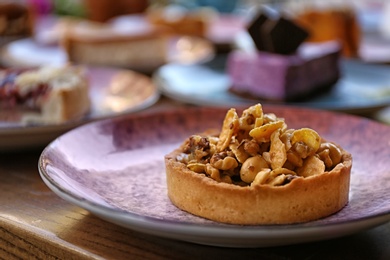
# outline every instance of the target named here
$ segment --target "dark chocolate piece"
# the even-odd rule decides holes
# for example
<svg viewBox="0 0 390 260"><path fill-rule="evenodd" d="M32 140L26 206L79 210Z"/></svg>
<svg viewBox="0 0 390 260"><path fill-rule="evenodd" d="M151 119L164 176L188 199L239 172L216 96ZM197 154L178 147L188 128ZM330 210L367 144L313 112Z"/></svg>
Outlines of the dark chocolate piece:
<svg viewBox="0 0 390 260"><path fill-rule="evenodd" d="M270 39L272 42L273 52L281 54L289 54L295 52L302 42L307 38L309 34L304 30L290 21L282 17L278 19L278 20L274 27L269 31Z"/></svg>
<svg viewBox="0 0 390 260"><path fill-rule="evenodd" d="M309 35L307 31L290 20L284 17L279 17L276 19L270 19L267 15L263 13L259 13L257 16L248 27L248 31L254 42L258 50L268 52L286 55L294 53L297 49L305 40Z"/></svg>
<svg viewBox="0 0 390 260"><path fill-rule="evenodd" d="M257 49L260 50L265 50L266 48L265 46L261 28L262 28L265 22L269 20L267 16L265 14L261 13L253 20L253 21L247 29L255 44Z"/></svg>

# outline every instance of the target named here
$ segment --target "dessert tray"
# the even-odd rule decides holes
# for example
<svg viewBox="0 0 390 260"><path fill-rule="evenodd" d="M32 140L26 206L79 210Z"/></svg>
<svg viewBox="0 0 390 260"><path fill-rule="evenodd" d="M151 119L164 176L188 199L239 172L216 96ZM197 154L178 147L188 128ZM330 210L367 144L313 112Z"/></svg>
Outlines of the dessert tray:
<svg viewBox="0 0 390 260"><path fill-rule="evenodd" d="M264 113L274 113L283 118L291 128L308 127L315 129L323 137L338 143L353 155L353 162L349 204L339 212L326 218L306 223L290 225L248 226L221 224L186 213L173 206L167 196L165 177L164 155L174 149L189 135L220 126L226 112L226 108L217 108L197 107L154 114L130 115L93 122L74 129L59 137L44 149L39 160L39 171L43 180L50 189L60 197L87 210L105 220L136 231L167 238L209 245L229 247L262 247L286 245L329 239L356 233L385 223L390 221L390 180L388 175L390 166L389 158L390 154L390 127L364 118L327 111L289 106L263 105Z"/></svg>
<svg viewBox="0 0 390 260"><path fill-rule="evenodd" d="M0 151L6 151L43 147L61 134L75 127L87 122L99 119L116 116L122 114L135 112L146 108L158 101L160 95L155 85L149 81L145 81L145 84L140 84L130 85L120 91L110 88L109 84L114 75L122 71L118 69L99 67L86 67L90 83L90 89L91 109L90 113L80 120L72 121L63 124L53 125L24 125L18 121L18 112L12 113L6 110L0 110ZM141 74L135 73L135 77L141 77Z"/></svg>
<svg viewBox="0 0 390 260"><path fill-rule="evenodd" d="M382 108L390 104L390 92L389 88L390 76L390 69L385 66L369 64L356 60L343 60L341 64L342 76L331 91L322 93L319 95L300 102L287 102L287 104L292 105L354 113L365 113ZM177 64L168 64L163 66L153 75L154 81L163 94L171 98L184 102L199 105L215 106L238 105L244 105L253 104L259 101L254 99L246 98L231 93L228 89L230 85L230 80L225 71L226 56L219 56L205 64L188 66Z"/></svg>

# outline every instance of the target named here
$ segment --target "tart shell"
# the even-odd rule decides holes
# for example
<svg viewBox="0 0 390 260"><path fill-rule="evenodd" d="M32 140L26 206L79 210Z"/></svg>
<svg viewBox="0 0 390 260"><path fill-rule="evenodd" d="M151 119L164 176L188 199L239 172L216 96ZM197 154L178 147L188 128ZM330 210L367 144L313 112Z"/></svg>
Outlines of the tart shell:
<svg viewBox="0 0 390 260"><path fill-rule="evenodd" d="M177 149L165 156L168 195L172 203L180 209L195 215L215 221L224 223L246 225L288 224L312 221L328 216L340 210L348 203L349 193L350 176L352 165L352 155L338 146L342 153L342 161L329 172L305 178L297 178L285 185L281 186L259 185L242 187L238 185L218 182L207 176L189 170L185 164L180 162L176 158L182 153L182 149Z"/></svg>

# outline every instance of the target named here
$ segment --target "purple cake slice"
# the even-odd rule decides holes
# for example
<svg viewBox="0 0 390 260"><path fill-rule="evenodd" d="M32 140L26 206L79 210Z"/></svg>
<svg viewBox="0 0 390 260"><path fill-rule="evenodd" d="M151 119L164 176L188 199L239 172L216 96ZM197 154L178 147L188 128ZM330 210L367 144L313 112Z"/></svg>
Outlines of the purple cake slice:
<svg viewBox="0 0 390 260"><path fill-rule="evenodd" d="M340 67L339 62L341 54L341 47L339 43L335 41L321 43L303 43L294 54L286 55L260 51L252 52L247 52L240 50L233 51L229 54L227 62L227 71L231 79L232 83L230 90L235 93L265 100L285 101L298 100L330 88L337 82L340 77Z"/></svg>

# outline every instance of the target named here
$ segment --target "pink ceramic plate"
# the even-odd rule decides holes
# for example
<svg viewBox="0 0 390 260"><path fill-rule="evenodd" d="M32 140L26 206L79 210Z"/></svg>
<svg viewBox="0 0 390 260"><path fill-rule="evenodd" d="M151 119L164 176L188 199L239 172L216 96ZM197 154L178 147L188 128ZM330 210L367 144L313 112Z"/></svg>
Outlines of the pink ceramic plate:
<svg viewBox="0 0 390 260"><path fill-rule="evenodd" d="M219 127L227 109L213 108L198 108L138 116L133 115L91 123L73 130L55 140L43 152L39 161L39 171L44 182L58 195L68 201L88 210L106 220L127 228L159 236L210 245L237 247L260 247L293 244L332 238L346 235L382 224L390 220L390 127L367 119L330 112L293 107L273 106L263 106L266 113L272 112L284 118L290 128L309 127L314 128L325 138L338 143L353 154L353 163L350 199L349 204L338 213L323 219L303 224L262 226L244 226L221 224L191 215L178 209L170 203L167 195L163 157L191 134L198 133L210 128Z"/></svg>
<svg viewBox="0 0 390 260"><path fill-rule="evenodd" d="M22 125L19 120L21 116L19 112L12 113L8 110L0 109L0 151L5 151L30 148L34 148L40 146L44 147L55 138L66 131L79 125L90 121L119 115L121 114L134 112L148 107L154 104L158 100L160 95L156 87L149 78L141 74L134 72L134 84L124 86L120 89L114 88L110 83L112 79L115 75L124 70L99 67L86 67L90 83L90 89L91 109L90 113L80 120L73 121L58 125Z"/></svg>

